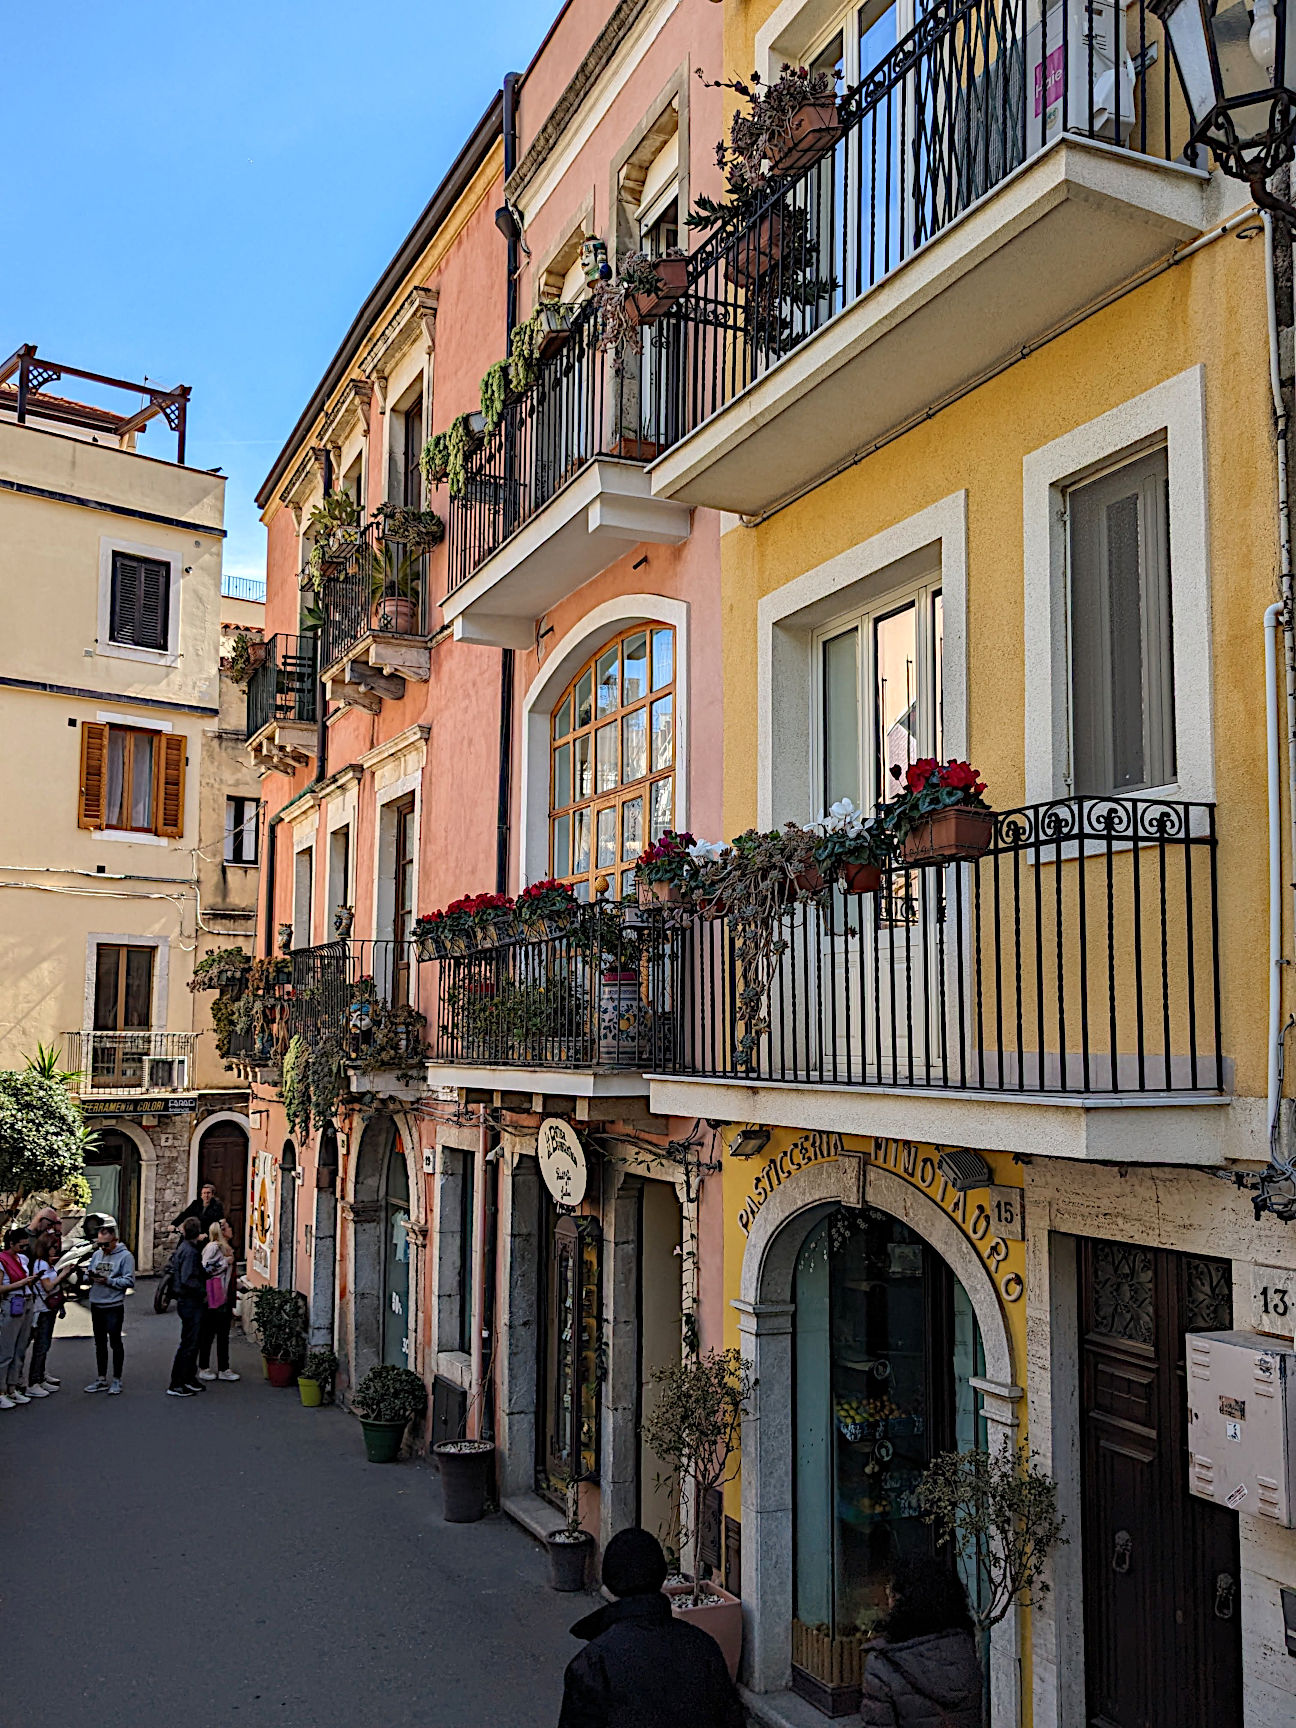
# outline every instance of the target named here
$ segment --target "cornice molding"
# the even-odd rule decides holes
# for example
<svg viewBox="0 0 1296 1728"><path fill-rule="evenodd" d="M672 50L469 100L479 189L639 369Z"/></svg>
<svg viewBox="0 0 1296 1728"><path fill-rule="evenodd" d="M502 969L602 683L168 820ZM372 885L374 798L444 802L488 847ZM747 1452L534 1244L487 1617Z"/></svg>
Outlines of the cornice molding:
<svg viewBox="0 0 1296 1728"><path fill-rule="evenodd" d="M318 483L322 490L325 450L322 444L308 449L290 476L280 496L280 501L299 513Z"/></svg>
<svg viewBox="0 0 1296 1728"><path fill-rule="evenodd" d="M334 405L325 416L320 428L320 438L324 445L333 448L341 448L356 423L362 436L367 437L369 429L369 415L374 386L369 378L352 377L344 384Z"/></svg>
<svg viewBox="0 0 1296 1728"><path fill-rule="evenodd" d="M389 759L400 755L421 744L425 744L431 730L430 725L418 723L411 726L358 758L364 770L369 771Z"/></svg>
<svg viewBox="0 0 1296 1728"><path fill-rule="evenodd" d="M435 333L439 290L417 287L410 291L359 361L359 367L365 377L374 380L384 398L386 380L401 357L422 332L428 353L435 351Z"/></svg>

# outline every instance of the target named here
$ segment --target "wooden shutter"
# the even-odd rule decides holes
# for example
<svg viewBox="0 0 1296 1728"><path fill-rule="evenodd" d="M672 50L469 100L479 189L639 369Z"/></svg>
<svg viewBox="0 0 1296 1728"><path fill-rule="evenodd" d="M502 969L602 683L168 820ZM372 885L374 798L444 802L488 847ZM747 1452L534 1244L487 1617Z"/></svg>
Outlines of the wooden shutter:
<svg viewBox="0 0 1296 1728"><path fill-rule="evenodd" d="M78 814L78 827L92 830L104 828L105 822L106 775L109 728L107 724L83 722L81 728L81 751Z"/></svg>
<svg viewBox="0 0 1296 1728"><path fill-rule="evenodd" d="M113 559L110 635L115 642L161 651L168 647L170 565L164 562L115 553Z"/></svg>
<svg viewBox="0 0 1296 1728"><path fill-rule="evenodd" d="M183 832L186 737L174 734L159 734L155 751L154 774L154 830L160 837L179 838Z"/></svg>

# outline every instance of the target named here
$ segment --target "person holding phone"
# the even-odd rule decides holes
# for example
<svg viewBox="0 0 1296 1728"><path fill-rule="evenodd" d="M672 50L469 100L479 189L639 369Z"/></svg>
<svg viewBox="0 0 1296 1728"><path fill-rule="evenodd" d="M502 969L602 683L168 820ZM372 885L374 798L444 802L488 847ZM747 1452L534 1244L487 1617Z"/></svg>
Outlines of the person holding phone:
<svg viewBox="0 0 1296 1728"><path fill-rule="evenodd" d="M88 1263L90 1281L89 1302L96 1353L97 1378L83 1389L88 1393L105 1392L112 1396L121 1394L124 1363L123 1325L125 1294L134 1284L136 1267L132 1254L118 1239L115 1223L107 1222L98 1230L96 1248ZM110 1346L112 1355L112 1379L108 1379L108 1359Z"/></svg>

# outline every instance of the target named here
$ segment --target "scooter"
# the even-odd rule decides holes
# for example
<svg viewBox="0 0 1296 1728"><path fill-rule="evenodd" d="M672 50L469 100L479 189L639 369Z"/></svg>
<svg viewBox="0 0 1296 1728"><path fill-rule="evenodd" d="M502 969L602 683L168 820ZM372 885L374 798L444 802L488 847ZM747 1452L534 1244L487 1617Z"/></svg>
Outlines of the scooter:
<svg viewBox="0 0 1296 1728"><path fill-rule="evenodd" d="M87 1213L80 1226L84 1240L75 1243L61 1255L53 1270L61 1277L69 1268L72 1274L62 1281L62 1290L65 1298L84 1301L92 1284L87 1269L88 1263L96 1248L98 1232L106 1226L117 1227L115 1218L109 1214Z"/></svg>

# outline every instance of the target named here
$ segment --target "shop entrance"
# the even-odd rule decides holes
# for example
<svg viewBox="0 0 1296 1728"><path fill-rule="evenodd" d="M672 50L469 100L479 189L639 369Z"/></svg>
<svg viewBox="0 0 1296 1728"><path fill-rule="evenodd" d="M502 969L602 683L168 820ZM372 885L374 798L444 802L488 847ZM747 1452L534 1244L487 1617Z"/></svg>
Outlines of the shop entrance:
<svg viewBox="0 0 1296 1728"><path fill-rule="evenodd" d="M138 1258L138 1234L140 1179L140 1154L135 1142L119 1130L108 1129L100 1132L90 1159L83 1169L92 1194L86 1211L110 1215L116 1220L121 1239Z"/></svg>
<svg viewBox="0 0 1296 1728"><path fill-rule="evenodd" d="M1079 1240L1083 1532L1087 1721L1095 1728L1233 1728L1242 1721L1239 1531L1237 1514L1188 1494L1184 1333L1232 1327L1230 1262L1116 1242Z"/></svg>
<svg viewBox="0 0 1296 1728"><path fill-rule="evenodd" d="M865 1642L885 1611L887 1578L898 1557L933 1551L933 1532L920 1516L915 1494L922 1474L937 1452L987 1445L973 1380L986 1374L982 1341L970 1298L943 1258L908 1225L876 1207L834 1209L813 1228L798 1253L793 1282L795 1463L793 1682L795 1689L831 1715L843 1714L857 1705ZM976 1585L975 1554L958 1557L970 1592Z"/></svg>
<svg viewBox="0 0 1296 1728"><path fill-rule="evenodd" d="M220 1121L204 1131L198 1146L198 1191L207 1183L211 1183L223 1204L233 1232L236 1255L241 1259L246 1256L246 1205L248 1150L248 1134L238 1122Z"/></svg>

